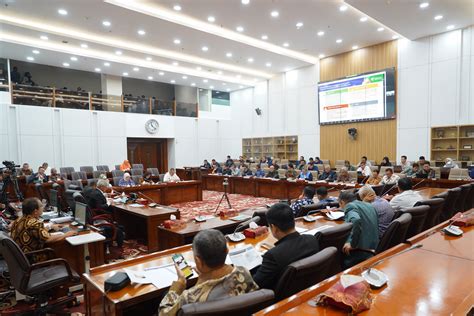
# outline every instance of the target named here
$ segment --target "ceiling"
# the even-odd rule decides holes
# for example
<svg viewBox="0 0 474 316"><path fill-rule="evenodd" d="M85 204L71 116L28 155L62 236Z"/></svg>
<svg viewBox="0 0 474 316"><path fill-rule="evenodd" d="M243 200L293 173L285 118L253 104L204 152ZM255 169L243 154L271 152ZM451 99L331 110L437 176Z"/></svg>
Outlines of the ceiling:
<svg viewBox="0 0 474 316"><path fill-rule="evenodd" d="M446 31L448 25L459 28L472 24L474 0L428 0L429 6L423 9L418 8L421 1L412 0L338 0L249 0L247 5L241 0L165 0L161 1L143 0L45 0L39 5L31 0L0 0L0 37L1 45L0 56L25 61L31 56L38 63L62 67L66 61L70 68L119 75L127 72L129 77L186 85L231 91L250 86L260 81L268 79L279 73L317 63L319 58L391 40L401 36L413 39ZM433 20L434 14L443 14L443 20ZM110 22L110 26L103 26L104 21ZM33 54L32 50L38 50L40 54ZM77 61L71 61L70 57L77 57ZM46 35L48 40L39 38ZM111 63L107 68L104 62Z"/></svg>

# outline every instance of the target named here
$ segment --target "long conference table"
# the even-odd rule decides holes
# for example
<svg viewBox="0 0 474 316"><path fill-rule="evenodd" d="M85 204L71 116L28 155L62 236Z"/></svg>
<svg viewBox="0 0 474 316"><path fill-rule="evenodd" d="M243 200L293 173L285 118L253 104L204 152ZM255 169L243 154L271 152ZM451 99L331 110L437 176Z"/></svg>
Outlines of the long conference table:
<svg viewBox="0 0 474 316"><path fill-rule="evenodd" d="M109 277L125 268L138 271L148 268L161 266L172 263L171 256L176 253L182 253L185 258L189 263L194 261L190 243L185 245L149 254L136 258L91 269L89 274L83 274L83 281L85 285L85 295L87 310L87 315L103 315L104 311L107 315L121 315L128 310L138 305L145 304L154 300L167 290L168 286L158 288L151 284L143 285L130 285L117 292L104 293L104 281ZM223 219L217 217L204 223L192 223L188 224L193 229L179 228L175 229L176 234L183 234L182 240L186 242L186 237L190 230L194 233L198 232L199 228L204 229L208 226L219 229L228 224L228 219ZM261 243L274 244L276 241L271 234L267 233L254 239L250 238L238 243L228 242L228 246L230 250L249 245L253 245L259 251L266 251ZM319 217L315 222L306 222L301 218L296 219L296 226L302 229L311 230L326 225L335 226L343 222L337 221L331 221L325 218ZM446 190L445 189L433 188L422 188L418 190L425 200ZM241 212L245 214L251 215L259 208L252 208ZM196 278L193 278L188 281L188 286L192 286L196 282Z"/></svg>

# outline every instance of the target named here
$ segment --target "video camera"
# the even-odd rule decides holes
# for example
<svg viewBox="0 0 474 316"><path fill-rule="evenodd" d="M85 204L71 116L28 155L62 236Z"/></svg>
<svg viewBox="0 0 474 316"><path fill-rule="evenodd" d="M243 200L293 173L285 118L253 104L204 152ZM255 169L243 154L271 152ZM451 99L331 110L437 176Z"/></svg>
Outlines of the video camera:
<svg viewBox="0 0 474 316"><path fill-rule="evenodd" d="M0 172L4 172L9 170L11 173L12 174L16 174L16 168L21 166L15 164L13 161L4 161L2 162L5 167L4 168L0 168Z"/></svg>

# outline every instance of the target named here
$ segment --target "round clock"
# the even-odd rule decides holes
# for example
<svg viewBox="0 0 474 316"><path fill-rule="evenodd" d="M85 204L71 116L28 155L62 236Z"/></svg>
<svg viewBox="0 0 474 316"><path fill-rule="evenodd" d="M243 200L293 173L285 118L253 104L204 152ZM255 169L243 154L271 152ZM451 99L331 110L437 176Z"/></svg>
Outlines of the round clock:
<svg viewBox="0 0 474 316"><path fill-rule="evenodd" d="M158 131L159 125L158 121L154 119L150 119L145 123L145 127L146 131L150 134L156 134Z"/></svg>

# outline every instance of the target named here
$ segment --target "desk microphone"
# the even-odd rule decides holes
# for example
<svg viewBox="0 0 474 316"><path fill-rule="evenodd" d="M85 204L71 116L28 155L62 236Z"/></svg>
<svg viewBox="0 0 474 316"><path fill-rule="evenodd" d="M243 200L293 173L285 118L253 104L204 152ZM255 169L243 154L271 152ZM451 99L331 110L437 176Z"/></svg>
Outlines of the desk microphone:
<svg viewBox="0 0 474 316"><path fill-rule="evenodd" d="M160 203L158 203L151 198L146 195L140 191L137 191L137 193L144 197L155 204L157 205Z"/></svg>
<svg viewBox="0 0 474 316"><path fill-rule="evenodd" d="M415 244L404 250L387 257L381 259L370 265L368 269L368 273L370 274L370 270L377 265L388 259L395 257L401 254L412 250L420 248L424 245L420 244Z"/></svg>
<svg viewBox="0 0 474 316"><path fill-rule="evenodd" d="M416 184L412 187L412 190L418 186L422 183L426 181L428 179L426 178Z"/></svg>
<svg viewBox="0 0 474 316"><path fill-rule="evenodd" d="M234 231L233 235L234 234L235 234L241 230L246 226L253 222L257 222L260 221L260 216L256 216L239 224Z"/></svg>
<svg viewBox="0 0 474 316"><path fill-rule="evenodd" d="M382 188L382 192L380 196L384 196L382 195L386 194L394 188L396 188L399 186L396 184L391 186L387 189L389 190L383 191L383 190ZM384 188L385 186L387 184L384 184Z"/></svg>

